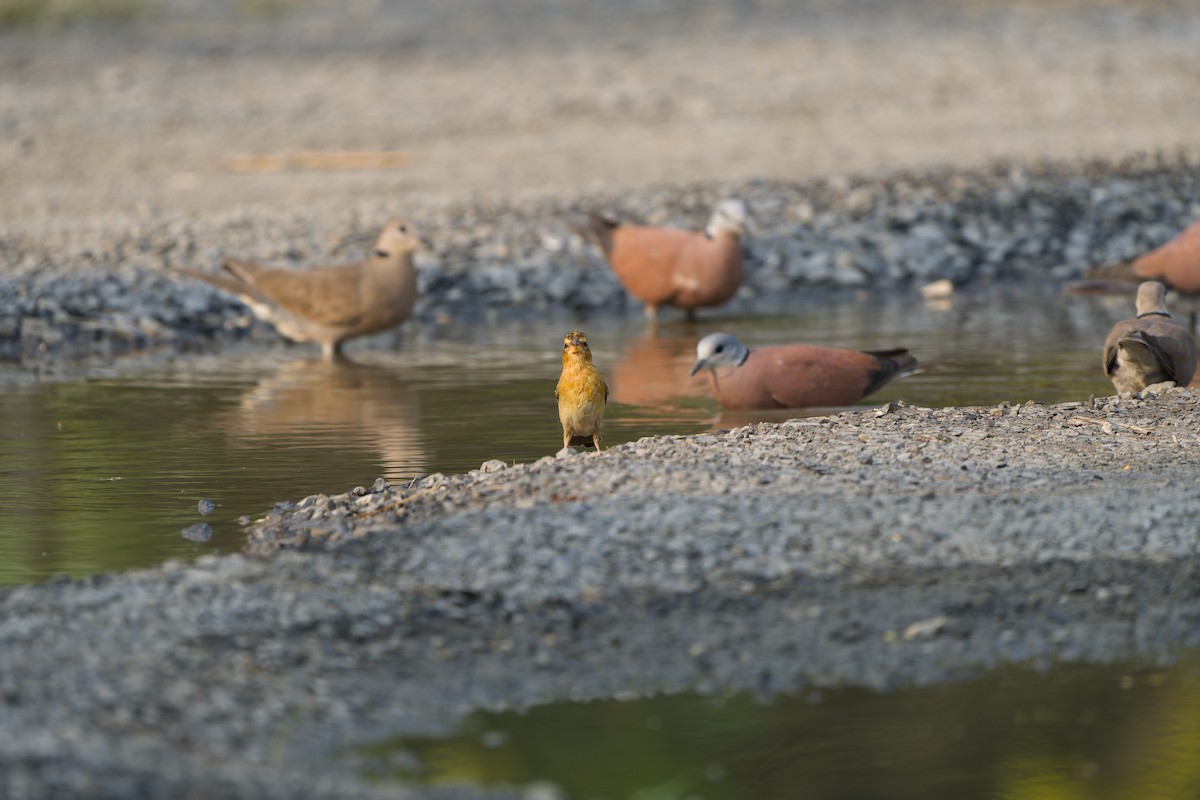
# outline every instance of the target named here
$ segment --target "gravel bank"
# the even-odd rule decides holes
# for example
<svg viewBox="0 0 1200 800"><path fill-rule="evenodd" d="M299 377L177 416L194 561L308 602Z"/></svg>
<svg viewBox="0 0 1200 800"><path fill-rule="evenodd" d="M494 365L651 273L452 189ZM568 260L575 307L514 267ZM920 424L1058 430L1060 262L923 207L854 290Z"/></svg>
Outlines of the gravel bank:
<svg viewBox="0 0 1200 800"><path fill-rule="evenodd" d="M1200 512L1200 477L1193 457L1200 443L1200 401L1183 389L1060 405L934 410L903 406L692 437L665 437L511 468L492 461L466 476L430 476L402 490L384 486L304 500L253 525L248 555L171 564L151 571L24 587L0 595L0 786L8 796L175 796L185 788L226 797L372 796L339 748L395 732L438 733L474 709L680 690L785 692L811 685L889 687L951 680L1006 662L1042 664L1066 660L1168 662L1200 641L1200 565L1192 522ZM412 796L451 796L442 790L416 789Z"/></svg>
<svg viewBox="0 0 1200 800"><path fill-rule="evenodd" d="M416 204L407 211L433 246L417 255L421 290L416 325L478 318L481 313L524 315L561 311L612 313L630 302L598 254L567 228L569 218L589 209L608 209L628 219L699 227L719 199L733 195L747 200L754 226L747 240L747 280L730 307L751 310L791 293L817 288L894 287L947 278L960 284L998 280L1074 278L1089 266L1130 258L1166 240L1200 214L1200 150L1106 162L999 166L986 170L948 169L925 173L788 182L758 180L531 199ZM222 254L247 254L271 261L305 264L345 261L362 256L387 213L377 204L365 204L330 216L260 210L187 217L135 216L117 222L13 224L0 228L0 358L36 364L63 358L105 357L155 345L191 349L243 337L276 338L235 301L202 283L171 274L171 264L216 270Z"/></svg>

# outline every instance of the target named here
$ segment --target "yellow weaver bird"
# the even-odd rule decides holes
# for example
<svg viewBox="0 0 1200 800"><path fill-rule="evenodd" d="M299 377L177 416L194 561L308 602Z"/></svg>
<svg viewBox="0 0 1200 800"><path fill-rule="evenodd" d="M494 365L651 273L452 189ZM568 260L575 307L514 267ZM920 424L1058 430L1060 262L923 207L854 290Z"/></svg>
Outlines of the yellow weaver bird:
<svg viewBox="0 0 1200 800"><path fill-rule="evenodd" d="M560 420L563 428L564 447L593 445L600 451L600 427L608 395L608 388L597 368L592 364L592 357L586 335L580 331L571 331L563 338L562 371L555 390Z"/></svg>

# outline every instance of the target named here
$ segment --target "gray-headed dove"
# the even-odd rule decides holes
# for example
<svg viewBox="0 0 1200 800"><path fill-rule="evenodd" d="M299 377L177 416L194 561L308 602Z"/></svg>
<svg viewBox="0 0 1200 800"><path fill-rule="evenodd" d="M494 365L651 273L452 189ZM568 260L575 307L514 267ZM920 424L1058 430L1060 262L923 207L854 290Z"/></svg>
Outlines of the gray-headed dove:
<svg viewBox="0 0 1200 800"><path fill-rule="evenodd" d="M728 333L713 333L701 339L697 346L697 359L691 370L692 374L708 368L713 394L726 409L762 409L849 405L878 390L893 379L916 370L917 360L904 349L870 352L796 344L749 349Z"/></svg>
<svg viewBox="0 0 1200 800"><path fill-rule="evenodd" d="M739 200L725 200L716 207L704 231L626 224L598 215L591 215L585 223L573 226L577 232L600 249L619 280L630 294L644 302L647 318L654 319L660 306L675 306L685 309L690 320L696 308L716 306L730 299L741 284L743 273L743 255L740 241L746 221L746 206Z"/></svg>

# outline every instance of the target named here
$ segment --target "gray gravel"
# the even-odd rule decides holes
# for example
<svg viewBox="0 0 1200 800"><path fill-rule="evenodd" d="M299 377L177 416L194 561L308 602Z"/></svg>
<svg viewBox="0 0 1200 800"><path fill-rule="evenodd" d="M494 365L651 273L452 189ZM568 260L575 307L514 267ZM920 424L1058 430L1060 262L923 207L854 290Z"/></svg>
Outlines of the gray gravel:
<svg viewBox="0 0 1200 800"><path fill-rule="evenodd" d="M1089 266L1126 259L1160 243L1200 215L1200 155L1199 151L1113 162L967 170L792 182L751 181L653 189L633 194L591 194L506 201L477 201L429 204L410 211L433 248L418 254L421 294L414 324L429 325L479 317L481 312L511 315L618 311L632 304L597 253L567 229L570 217L594 208L644 222L700 226L720 197L741 196L750 206L753 230L747 241L747 279L730 308L751 310L813 287L895 287L947 278L959 284L997 280L1074 278ZM369 246L384 215L375 205L335 218L263 210L182 218L151 216L89 224L46 221L0 227L0 357L37 365L60 358L103 357L153 346L192 348L248 337L275 340L276 334L254 320L240 303L202 283L171 274L172 264L216 270L222 254L235 253L302 265L357 259Z"/></svg>
<svg viewBox="0 0 1200 800"><path fill-rule="evenodd" d="M466 475L427 477L407 487L375 486L287 503L251 526L248 553L133 573L23 587L0 594L0 793L9 796L177 796L186 787L208 797L410 796L409 790L364 786L341 748L396 733L438 734L474 709L524 708L541 702L679 691L749 690L768 695L810 686L887 688L952 680L1004 663L1046 664L1075 660L1167 663L1200 641L1200 566L1193 522L1200 513L1200 401L1184 389L1079 403L937 410L899 406L688 437L664 437L512 467L493 461ZM451 792L414 787L411 796L444 797Z"/></svg>

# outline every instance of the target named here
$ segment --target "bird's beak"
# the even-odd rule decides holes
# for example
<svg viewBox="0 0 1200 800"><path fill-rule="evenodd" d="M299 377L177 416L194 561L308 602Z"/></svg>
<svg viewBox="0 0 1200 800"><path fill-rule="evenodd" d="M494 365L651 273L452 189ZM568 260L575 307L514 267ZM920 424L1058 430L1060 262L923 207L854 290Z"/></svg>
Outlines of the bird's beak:
<svg viewBox="0 0 1200 800"><path fill-rule="evenodd" d="M689 372L689 376L693 376L699 371L706 366L707 366L704 358L697 360Z"/></svg>

